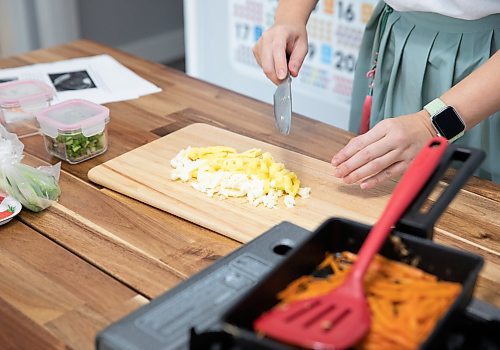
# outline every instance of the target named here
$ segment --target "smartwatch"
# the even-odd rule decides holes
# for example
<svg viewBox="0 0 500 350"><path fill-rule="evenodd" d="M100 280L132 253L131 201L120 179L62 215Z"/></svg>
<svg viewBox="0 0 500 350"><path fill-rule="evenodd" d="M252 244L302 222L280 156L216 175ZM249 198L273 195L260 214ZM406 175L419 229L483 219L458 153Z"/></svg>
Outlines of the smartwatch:
<svg viewBox="0 0 500 350"><path fill-rule="evenodd" d="M423 107L430 115L431 122L438 136L441 136L447 139L450 143L456 140L464 134L466 126L463 120L453 107L446 105L441 99L437 98Z"/></svg>

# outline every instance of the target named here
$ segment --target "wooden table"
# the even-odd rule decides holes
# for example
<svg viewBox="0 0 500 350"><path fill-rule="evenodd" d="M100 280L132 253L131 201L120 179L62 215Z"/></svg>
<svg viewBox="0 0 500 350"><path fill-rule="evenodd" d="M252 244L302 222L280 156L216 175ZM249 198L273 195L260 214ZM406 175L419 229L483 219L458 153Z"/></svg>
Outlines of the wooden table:
<svg viewBox="0 0 500 350"><path fill-rule="evenodd" d="M63 193L59 202L41 213L32 213L25 210L12 222L0 228L0 342L2 349L64 348L91 349L97 332L237 248L240 244L213 232L90 183L86 174L92 167L194 122L204 122L281 146L326 161L351 138L351 134L331 126L299 116L295 117L291 135L284 137L275 132L271 106L189 77L182 73L89 41L79 41L70 44L0 60L0 67L4 68L106 53L111 55L140 75L161 87L163 92L125 102L108 104L112 120L109 126L110 148L104 155L77 165L63 164L60 182ZM500 187L490 182L472 178L439 221L436 230L436 241L480 254L487 260L475 293L475 297L500 306ZM58 160L46 154L41 136L32 136L21 139L25 145L25 162L32 165L53 164Z"/></svg>

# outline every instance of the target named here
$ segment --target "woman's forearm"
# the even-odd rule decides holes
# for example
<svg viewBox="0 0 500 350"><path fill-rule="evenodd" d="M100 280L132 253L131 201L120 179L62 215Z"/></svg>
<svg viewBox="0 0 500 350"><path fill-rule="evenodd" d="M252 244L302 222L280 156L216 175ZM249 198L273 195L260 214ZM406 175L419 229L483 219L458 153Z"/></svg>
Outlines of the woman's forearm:
<svg viewBox="0 0 500 350"><path fill-rule="evenodd" d="M316 4L318 0L280 0L275 16L275 22L279 22L296 23L305 25L307 23L308 19Z"/></svg>
<svg viewBox="0 0 500 350"><path fill-rule="evenodd" d="M490 59L453 87L442 95L441 98L447 105L453 106L463 119L466 125L467 129L470 129L491 115L500 110L500 51L497 51Z"/></svg>

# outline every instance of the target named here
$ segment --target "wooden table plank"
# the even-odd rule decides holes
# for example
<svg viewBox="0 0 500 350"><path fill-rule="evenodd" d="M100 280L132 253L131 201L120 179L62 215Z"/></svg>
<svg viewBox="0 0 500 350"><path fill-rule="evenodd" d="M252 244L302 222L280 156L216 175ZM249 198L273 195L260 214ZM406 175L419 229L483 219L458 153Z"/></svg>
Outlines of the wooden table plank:
<svg viewBox="0 0 500 350"><path fill-rule="evenodd" d="M437 231L434 240L437 244L443 244L454 248L464 250L482 256L485 261L483 268L480 273L474 294L475 297L494 305L500 308L500 282L498 277L500 273L500 261L496 252L485 251L482 247L468 244L468 243L457 240L456 236L450 235Z"/></svg>
<svg viewBox="0 0 500 350"><path fill-rule="evenodd" d="M7 344L11 343L22 348L23 342L40 341L40 346L46 342L56 348L63 348L64 343L75 349L93 349L93 338L98 330L147 302L144 297L115 280L107 274L84 261L15 219L3 227L0 233L0 312L4 317L0 317L0 325L8 319L19 329L12 334L12 326L0 328L0 339L4 339ZM72 323L77 320L86 326L61 330L53 325L63 323ZM91 336L81 340L77 334L84 332ZM81 310L93 310L93 313L77 314ZM23 330L29 326L31 330L26 333L26 340ZM100 323L93 323L98 318Z"/></svg>
<svg viewBox="0 0 500 350"><path fill-rule="evenodd" d="M41 349L53 350L64 349L70 349L66 344L55 335L48 330L40 326L27 316L1 298L0 299L0 342L2 349L9 350L32 350L35 343Z"/></svg>
<svg viewBox="0 0 500 350"><path fill-rule="evenodd" d="M149 210L145 205L137 206L135 201L122 197L110 196L72 175L62 172L60 179L62 194L59 202L41 213L32 213L24 210L20 215L22 221L34 226L44 234L82 257L150 298L157 296L239 246L236 242L168 214L155 210ZM26 164L37 165L44 164L29 155L25 159Z"/></svg>

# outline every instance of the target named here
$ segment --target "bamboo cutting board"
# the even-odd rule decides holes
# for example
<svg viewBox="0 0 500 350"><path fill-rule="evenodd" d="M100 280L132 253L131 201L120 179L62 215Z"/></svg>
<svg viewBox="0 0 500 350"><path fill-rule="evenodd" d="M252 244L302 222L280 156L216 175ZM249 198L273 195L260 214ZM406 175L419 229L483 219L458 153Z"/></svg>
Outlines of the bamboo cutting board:
<svg viewBox="0 0 500 350"><path fill-rule="evenodd" d="M381 213L391 190L386 187L367 191L360 190L358 186L344 184L333 176L333 167L328 163L247 137L205 124L193 124L104 163L90 170L88 176L90 180L118 192L244 243L256 237L281 221L289 221L310 230L314 229L326 219L333 216L343 217L362 222L372 224ZM287 208L281 200L278 208L269 209L262 206L254 207L240 198L231 198L223 200L209 197L193 189L189 184L170 180L170 161L180 150L190 146L206 147L217 145L230 146L240 152L253 148L260 148L271 153L275 160L284 163L287 168L297 174L302 186L311 187L311 195L308 199L297 198L295 208Z"/></svg>

